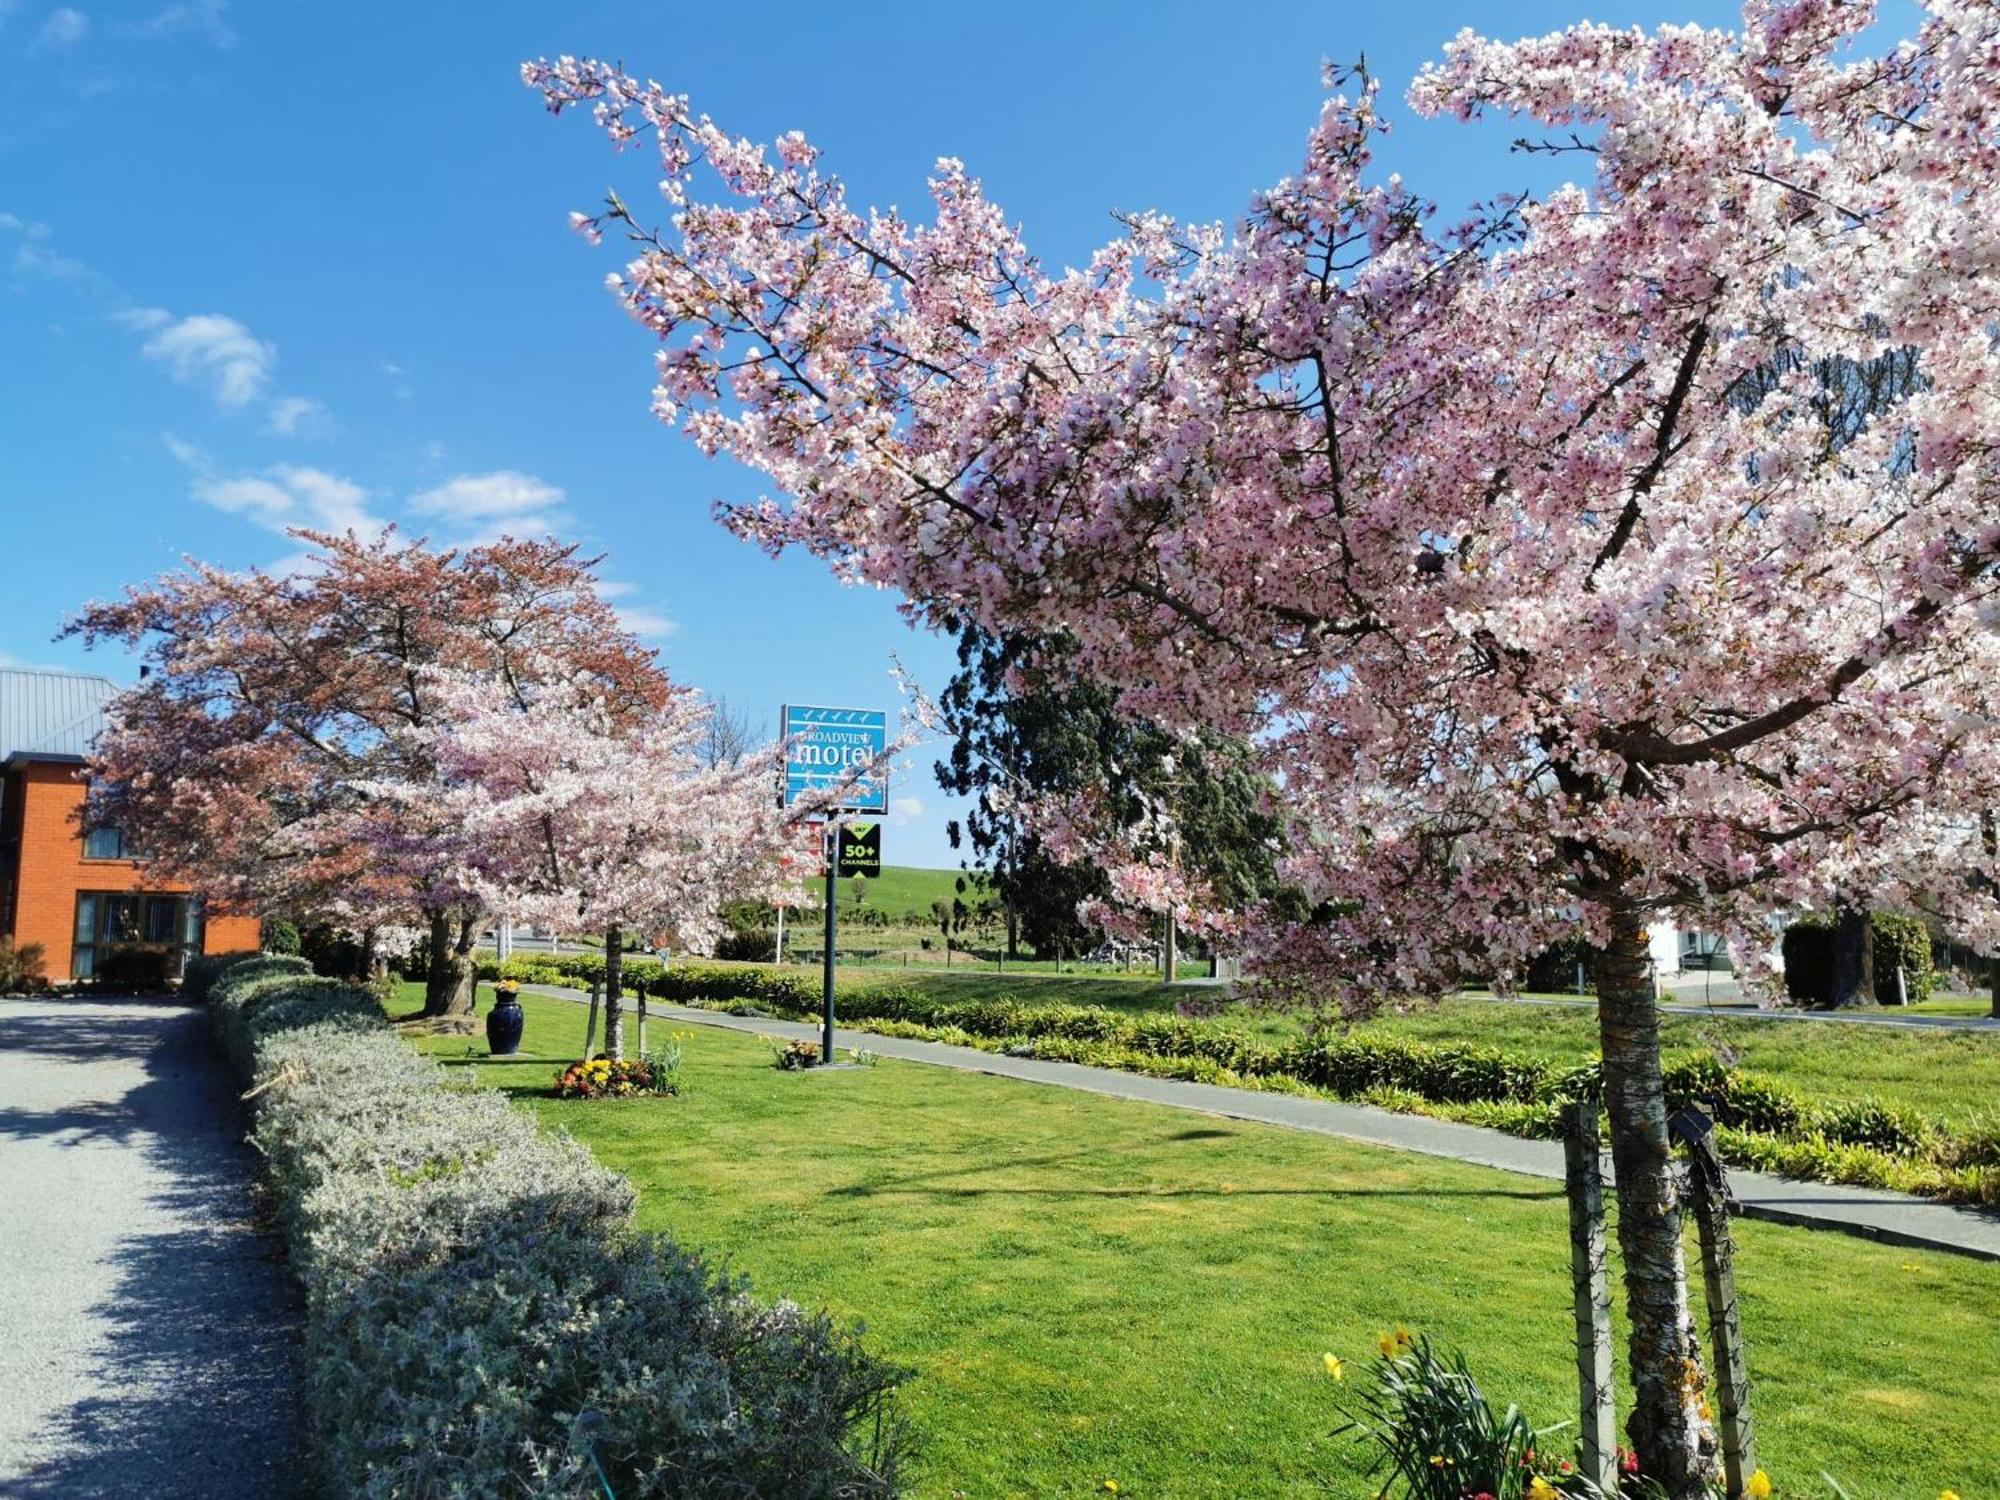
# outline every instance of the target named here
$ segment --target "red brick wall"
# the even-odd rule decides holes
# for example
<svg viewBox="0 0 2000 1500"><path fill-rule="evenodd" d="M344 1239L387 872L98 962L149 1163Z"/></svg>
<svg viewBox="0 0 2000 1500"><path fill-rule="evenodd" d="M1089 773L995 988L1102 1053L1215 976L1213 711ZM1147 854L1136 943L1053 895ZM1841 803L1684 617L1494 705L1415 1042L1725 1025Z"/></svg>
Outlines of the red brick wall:
<svg viewBox="0 0 2000 1500"><path fill-rule="evenodd" d="M75 817L85 798L85 787L71 764L29 762L10 779L9 797L19 794L19 857L13 935L18 943L42 943L47 975L58 982L70 977L77 894L81 891L185 893L187 885L147 879L141 866L132 860L86 859ZM255 949L259 942L259 924L255 918L211 912L207 915L204 949L210 953Z"/></svg>

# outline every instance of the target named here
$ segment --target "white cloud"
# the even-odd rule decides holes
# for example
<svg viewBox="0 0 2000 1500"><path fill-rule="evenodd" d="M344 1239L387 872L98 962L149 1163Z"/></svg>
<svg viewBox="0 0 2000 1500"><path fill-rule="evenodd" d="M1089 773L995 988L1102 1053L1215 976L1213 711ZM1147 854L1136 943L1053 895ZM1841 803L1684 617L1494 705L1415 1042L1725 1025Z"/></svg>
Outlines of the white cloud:
<svg viewBox="0 0 2000 1500"><path fill-rule="evenodd" d="M164 441L171 454L184 465L199 472L207 472L210 467L208 456L203 449L172 434L164 434Z"/></svg>
<svg viewBox="0 0 2000 1500"><path fill-rule="evenodd" d="M622 626L635 635L642 637L662 637L671 635L678 630L678 622L652 608L642 605L616 606L615 612Z"/></svg>
<svg viewBox="0 0 2000 1500"><path fill-rule="evenodd" d="M457 476L412 497L411 506L416 514L432 518L478 542L490 541L504 535L520 537L558 533L562 529L564 490L534 476L507 469L483 474Z"/></svg>
<svg viewBox="0 0 2000 1500"><path fill-rule="evenodd" d="M152 334L140 351L146 358L165 363L176 380L189 384L211 384L217 402L224 407L242 407L258 397L268 382L276 357L275 345L256 339L240 321L221 314L192 315L175 321L161 309L141 309L119 315L127 325Z"/></svg>
<svg viewBox="0 0 2000 1500"><path fill-rule="evenodd" d="M268 430L275 434L289 436L298 433L303 427L309 430L320 426L326 415L325 404L314 398L298 396L283 396L272 401L267 422Z"/></svg>
<svg viewBox="0 0 2000 1500"><path fill-rule="evenodd" d="M37 51L66 51L80 44L89 35L90 25L87 16L75 9L65 6L56 9L49 14L38 31L33 49Z"/></svg>
<svg viewBox="0 0 2000 1500"><path fill-rule="evenodd" d="M614 611L624 628L641 637L664 637L675 633L679 628L678 622L653 607L634 599L632 603L614 606ZM641 591L641 585L628 580L601 579L596 582L596 594L605 601L631 599Z"/></svg>
<svg viewBox="0 0 2000 1500"><path fill-rule="evenodd" d="M242 516L275 532L294 527L375 535L387 524L367 510L368 491L353 482L322 470L300 466L276 465L259 475L234 477L202 476L192 486L196 497L219 510Z"/></svg>
<svg viewBox="0 0 2000 1500"><path fill-rule="evenodd" d="M129 307L111 313L111 320L137 332L150 332L174 323L172 314L163 309L154 307Z"/></svg>
<svg viewBox="0 0 2000 1500"><path fill-rule="evenodd" d="M891 797L888 811L883 820L889 827L905 827L922 818L925 812L925 805L922 799L915 795Z"/></svg>
<svg viewBox="0 0 2000 1500"><path fill-rule="evenodd" d="M209 456L197 446L168 433L164 442L175 458L194 472L192 491L201 502L279 533L295 527L336 532L353 531L366 537L380 533L388 523L368 510L369 491L350 480L316 468L279 464L254 475L228 476L215 473Z"/></svg>
<svg viewBox="0 0 2000 1500"><path fill-rule="evenodd" d="M16 273L75 283L88 288L102 286L102 280L94 270L84 262L58 253L39 243L30 228L30 237L17 247L11 264Z"/></svg>
<svg viewBox="0 0 2000 1500"><path fill-rule="evenodd" d="M215 46L227 48L235 43L236 35L226 19L226 0L186 0L186 3L170 4L143 21L129 23L119 28L120 37L141 40L155 40L198 32Z"/></svg>

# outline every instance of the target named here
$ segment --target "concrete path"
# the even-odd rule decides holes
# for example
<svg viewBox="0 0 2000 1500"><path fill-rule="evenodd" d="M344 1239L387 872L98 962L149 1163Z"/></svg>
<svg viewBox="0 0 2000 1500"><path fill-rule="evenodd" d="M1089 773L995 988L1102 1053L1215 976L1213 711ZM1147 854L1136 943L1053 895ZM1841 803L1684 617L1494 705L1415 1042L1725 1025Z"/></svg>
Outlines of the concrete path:
<svg viewBox="0 0 2000 1500"><path fill-rule="evenodd" d="M1658 1006L1662 1014L1708 1017L1718 1019L1886 1027L1891 1028L2000 1033L2000 1019L1984 1016L1960 1016L1929 1014L1906 1015L1890 1011L1824 1011L1791 1009L1771 1010L1741 1000L1717 1005L1664 1001ZM1512 1004L1596 1010L1597 1001L1589 998L1498 996L1475 994L1458 997Z"/></svg>
<svg viewBox="0 0 2000 1500"><path fill-rule="evenodd" d="M1524 1139L1486 1128L1330 1100L1158 1078L1111 1069L993 1053L979 1049L836 1028L836 1045L892 1058L961 1069L1322 1134L1555 1180L1563 1178L1563 1151L1559 1142ZM2000 1260L2000 1217L1886 1191L1799 1181L1732 1169L1728 1180L1747 1217L1847 1233L1889 1243ZM648 1014L666 1020L784 1038L818 1039L817 1025L655 1003ZM582 1002L581 993L553 986L523 985L526 991Z"/></svg>
<svg viewBox="0 0 2000 1500"><path fill-rule="evenodd" d="M304 1494L294 1451L298 1313L291 1279L272 1242L249 1219L255 1157L244 1141L245 1119L199 1010L144 1002L0 999L0 1494L16 1500L97 1497L272 1497Z"/></svg>

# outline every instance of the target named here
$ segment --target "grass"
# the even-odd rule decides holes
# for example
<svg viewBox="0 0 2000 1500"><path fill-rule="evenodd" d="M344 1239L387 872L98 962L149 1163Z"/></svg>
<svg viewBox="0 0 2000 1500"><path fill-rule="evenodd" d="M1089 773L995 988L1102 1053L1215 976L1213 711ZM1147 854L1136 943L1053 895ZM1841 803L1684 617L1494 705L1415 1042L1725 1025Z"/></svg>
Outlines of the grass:
<svg viewBox="0 0 2000 1500"><path fill-rule="evenodd" d="M910 909L927 919L935 900L965 899L969 905L982 895L970 872L954 869L935 869L884 864L880 876L863 880L864 900L861 904L886 911L897 918ZM838 916L845 918L856 908L856 876L838 879ZM959 893L956 883L962 878L967 882L967 892ZM815 881L813 895L816 901L820 890Z"/></svg>
<svg viewBox="0 0 2000 1500"><path fill-rule="evenodd" d="M1921 1109L1957 1126L2000 1113L2000 1034L1798 1022L1722 1014L1663 1017L1662 1041L1668 1059L1720 1050L1744 1069L1770 1076L1811 1097L1828 1102L1872 1097ZM1354 1023L1357 1031L1493 1046L1525 1056L1565 1063L1584 1063L1598 1054L1597 1014L1588 1007L1531 1005L1490 999L1458 998ZM840 983L853 986L890 980L927 994L964 1000L1005 998L1108 1007L1126 1013L1170 1011L1183 1002L1212 992L1139 979L978 973L957 976L917 971L889 975L850 969ZM1218 1021L1273 1041L1287 1039L1303 1029L1300 1017L1237 1005L1225 1007Z"/></svg>
<svg viewBox="0 0 2000 1500"><path fill-rule="evenodd" d="M1772 1077L1808 1097L1826 1101L1871 1097L1915 1107L1957 1125L2000 1111L2000 1035L1781 1021L1744 1017L1664 1017L1661 1036L1668 1059L1705 1051L1724 1052L1741 1068ZM1581 1062L1597 1053L1597 1020L1593 1009L1522 1005L1498 1001L1455 1000L1365 1022L1367 1029L1428 1040L1477 1042L1540 1058Z"/></svg>
<svg viewBox="0 0 2000 1500"><path fill-rule="evenodd" d="M682 1099L582 1104L546 1096L557 1065L582 1046L583 1008L530 995L527 1038L539 1056L513 1063L483 1060L484 1043L437 1037L421 1044L520 1098L638 1184L641 1223L727 1255L763 1289L867 1321L871 1346L916 1371L904 1405L925 1439L914 1490L923 1497L1101 1495L1109 1478L1129 1497L1372 1494L1344 1441L1320 1352L1364 1357L1380 1330L1402 1323L1464 1348L1490 1394L1546 1425L1567 1418L1573 1402L1565 1210L1552 1184L1281 1130L893 1061L866 1070L779 1075L756 1038L695 1027ZM1946 1485L1969 1497L2000 1492L1999 1266L1769 1225L1739 1224L1739 1269L1763 1461L1787 1496L1823 1495L1822 1468L1872 1500L1932 1500Z"/></svg>

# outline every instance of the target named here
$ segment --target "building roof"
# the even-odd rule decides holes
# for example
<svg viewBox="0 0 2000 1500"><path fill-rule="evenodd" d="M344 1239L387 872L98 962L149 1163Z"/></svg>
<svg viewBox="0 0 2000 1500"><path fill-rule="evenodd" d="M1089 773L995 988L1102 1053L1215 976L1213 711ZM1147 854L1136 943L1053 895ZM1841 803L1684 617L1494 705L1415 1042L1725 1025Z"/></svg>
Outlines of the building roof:
<svg viewBox="0 0 2000 1500"><path fill-rule="evenodd" d="M105 725L105 704L121 689L105 676L46 670L0 668L0 761L35 760L80 761Z"/></svg>

